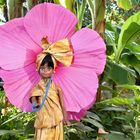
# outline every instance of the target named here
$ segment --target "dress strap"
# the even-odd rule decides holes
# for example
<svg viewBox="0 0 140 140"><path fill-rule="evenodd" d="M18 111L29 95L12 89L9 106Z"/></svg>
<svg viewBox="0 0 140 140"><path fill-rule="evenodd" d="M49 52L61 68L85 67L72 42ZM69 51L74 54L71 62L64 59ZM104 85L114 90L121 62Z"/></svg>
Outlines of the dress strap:
<svg viewBox="0 0 140 140"><path fill-rule="evenodd" d="M48 95L48 91L52 82L52 76L49 80L49 81L46 87L46 91L41 103L39 107L39 108L34 107L36 106L36 102L35 101L32 105L32 111L34 112L38 112L42 107L43 106L46 99Z"/></svg>

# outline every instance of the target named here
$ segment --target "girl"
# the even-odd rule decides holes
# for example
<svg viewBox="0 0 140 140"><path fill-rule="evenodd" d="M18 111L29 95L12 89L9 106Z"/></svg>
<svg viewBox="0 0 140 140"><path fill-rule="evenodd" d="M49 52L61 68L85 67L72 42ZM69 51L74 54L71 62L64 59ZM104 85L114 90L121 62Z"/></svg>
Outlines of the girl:
<svg viewBox="0 0 140 140"><path fill-rule="evenodd" d="M39 108L43 97L44 97L45 92L48 92L48 95L43 105L39 111L37 113L35 124L35 140L63 140L63 119L66 124L67 118L67 116L64 104L63 98L63 94L61 88L56 85L55 84L55 83L51 81L51 77L54 72L54 64L50 54L47 54L43 60L42 61L39 68L39 73L41 77L41 79L37 85L32 89L30 97L32 97L30 99L31 103L35 103L34 109L35 108ZM46 91L46 87L47 87L50 82L50 86L48 90L49 91Z"/></svg>

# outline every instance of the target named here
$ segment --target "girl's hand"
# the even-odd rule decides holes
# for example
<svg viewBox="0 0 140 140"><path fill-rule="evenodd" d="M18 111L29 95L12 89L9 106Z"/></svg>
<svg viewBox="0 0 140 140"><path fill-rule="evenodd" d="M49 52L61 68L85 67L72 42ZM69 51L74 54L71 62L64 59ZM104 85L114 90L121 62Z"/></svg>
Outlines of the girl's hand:
<svg viewBox="0 0 140 140"><path fill-rule="evenodd" d="M39 108L41 106L37 104L36 104L35 108Z"/></svg>
<svg viewBox="0 0 140 140"><path fill-rule="evenodd" d="M34 101L36 103L35 108L39 108L40 106L40 101L41 97L37 96L38 97L31 97L31 102L33 105Z"/></svg>

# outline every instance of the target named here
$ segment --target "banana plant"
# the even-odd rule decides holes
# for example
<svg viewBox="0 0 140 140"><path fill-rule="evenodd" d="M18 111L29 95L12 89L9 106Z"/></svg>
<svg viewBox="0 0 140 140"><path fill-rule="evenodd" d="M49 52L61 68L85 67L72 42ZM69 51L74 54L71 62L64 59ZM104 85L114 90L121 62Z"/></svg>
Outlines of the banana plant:
<svg viewBox="0 0 140 140"><path fill-rule="evenodd" d="M112 23L107 22L106 25L105 36L107 43L107 53L109 58L115 61L115 63L121 63L117 65L122 65L122 63L128 67L132 69L132 68L140 74L140 44L139 40L140 26L140 19L139 21L140 12L138 12L126 20L122 27L116 26L118 27L116 27L110 24Z"/></svg>
<svg viewBox="0 0 140 140"><path fill-rule="evenodd" d="M106 0L97 0L99 1L95 0L91 1L93 0L87 0L88 5L91 13L92 21L92 29L95 29L102 37L105 30L105 18L104 20L105 14L105 8Z"/></svg>
<svg viewBox="0 0 140 140"><path fill-rule="evenodd" d="M20 0L7 0L6 3L7 3L8 15L8 19L10 20L14 18L21 17L23 16L23 11L22 7L23 9L22 5L23 7L23 2Z"/></svg>
<svg viewBox="0 0 140 140"><path fill-rule="evenodd" d="M72 11L73 11L73 8L74 0L54 0L54 3L59 4Z"/></svg>
<svg viewBox="0 0 140 140"><path fill-rule="evenodd" d="M8 21L8 17L7 10L6 0L0 0L0 18L1 24L6 23L4 22Z"/></svg>
<svg viewBox="0 0 140 140"><path fill-rule="evenodd" d="M81 0L83 1L79 2L76 3L77 7L77 14L78 22L78 26L77 24L78 29L81 29L82 28L84 16L86 8L87 3L86 0Z"/></svg>
<svg viewBox="0 0 140 140"><path fill-rule="evenodd" d="M37 0L28 0L26 1L27 3L27 9L28 11L37 4L40 2Z"/></svg>
<svg viewBox="0 0 140 140"><path fill-rule="evenodd" d="M139 51L139 45L133 45L132 42L136 40L138 37L140 33L140 12L139 12L135 14L129 18L127 20L123 25L121 31L120 36L119 34L118 47L116 48L115 61L118 62L119 62L119 59L124 48L128 46L129 49L133 51L133 53L136 52L136 48L135 50L136 47ZM132 45L131 47L129 46Z"/></svg>
<svg viewBox="0 0 140 140"><path fill-rule="evenodd" d="M121 140L125 139L130 140L136 140L140 139L140 125L139 127L140 119L139 121L140 113L140 99L139 94L140 90L140 86L123 84L125 85L118 85L117 88L118 92L120 92L120 93L117 97L106 100L99 103L98 102L98 106L101 105L107 106L101 111L105 111L112 112L114 111L121 112L119 116L115 116L114 114L113 120L116 121L120 121L120 124L118 124L122 127L120 128L116 126L111 127L112 131L110 129L110 133L107 133L109 134L103 136L104 138L108 138L112 140L117 140L117 139ZM113 131L113 127L116 127L115 134ZM124 131L125 133L122 132ZM113 124L113 121L112 122Z"/></svg>

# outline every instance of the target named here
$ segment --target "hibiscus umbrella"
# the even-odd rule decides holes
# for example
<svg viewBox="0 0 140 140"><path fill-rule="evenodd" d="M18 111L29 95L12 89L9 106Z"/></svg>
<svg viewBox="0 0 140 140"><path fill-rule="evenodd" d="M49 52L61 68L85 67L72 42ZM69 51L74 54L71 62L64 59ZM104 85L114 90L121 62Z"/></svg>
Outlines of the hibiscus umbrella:
<svg viewBox="0 0 140 140"><path fill-rule="evenodd" d="M49 43L53 43L62 39L68 38L71 42L73 49L74 60L71 66L67 67L59 63L52 78L55 83L59 85L62 89L64 94L64 100L69 119L72 120L78 120L85 115L86 111L95 103L96 98L96 94L98 86L98 76L103 72L106 60L105 50L106 52L105 44L103 40L97 32L91 29L85 28L75 32L75 26L77 22L76 16L71 12L63 7L62 6L50 3L44 3L38 5L33 8L27 13L25 17L15 19L8 22L0 27L0 68L0 76L4 81L4 87L6 95L11 103L22 110L28 112L32 111L31 108L31 104L29 101L29 97L31 89L36 85L41 78L36 70L36 64L35 64L37 55L42 52L41 43L42 38L47 36Z"/></svg>

